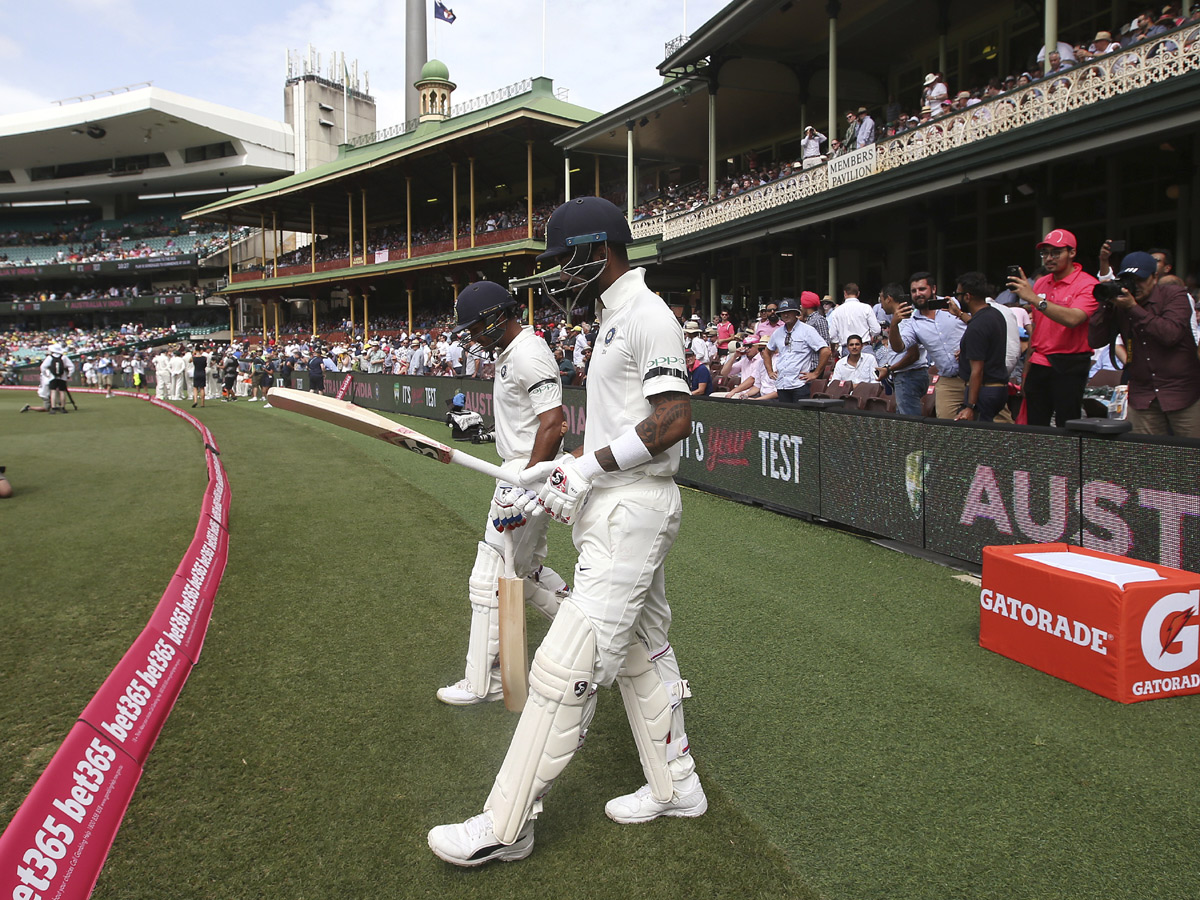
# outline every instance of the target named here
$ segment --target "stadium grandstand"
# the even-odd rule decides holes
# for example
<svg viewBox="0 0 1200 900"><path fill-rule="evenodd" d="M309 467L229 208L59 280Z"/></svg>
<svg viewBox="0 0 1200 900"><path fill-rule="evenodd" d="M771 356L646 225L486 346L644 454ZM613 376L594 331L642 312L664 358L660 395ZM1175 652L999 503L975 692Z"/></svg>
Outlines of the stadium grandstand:
<svg viewBox="0 0 1200 900"><path fill-rule="evenodd" d="M503 283L535 272L535 255L544 248L544 222L561 198L562 156L553 141L596 117L597 113L570 103L548 77L531 78L457 104L448 68L438 60L428 60L420 74L421 112L414 120L364 136L343 147L335 160L232 197L218 199L187 214L188 221L250 226L269 223L265 235L277 230L310 233L314 239L298 251L276 252L276 242L263 237L263 264L231 265L221 296L234 298L261 330L284 329L299 317L308 317L314 330L327 315L342 315L360 323L376 315L416 321L415 310L432 307L447 315L460 288L483 277Z"/></svg>
<svg viewBox="0 0 1200 900"><path fill-rule="evenodd" d="M335 155L337 145L361 130L374 130L374 101L353 82L344 84L320 73L311 47L307 57L289 58L281 122L143 84L63 100L46 109L0 117L0 328L114 327L132 321L146 327L164 327L177 321L229 323L225 299L206 299L221 283L231 255L249 266L261 265L261 227L214 225L200 227L182 217L199 199L233 194L279 178ZM295 249L295 234L277 234L277 246ZM336 124L327 118L336 102Z"/></svg>
<svg viewBox="0 0 1200 900"><path fill-rule="evenodd" d="M943 286L958 270L979 269L998 281L1007 264L1036 270L1035 240L1057 225L1080 236L1079 258L1090 270L1105 238L1173 249L1178 274L1190 272L1197 258L1195 155L1199 112L1189 101L1200 79L1200 23L1190 5L1149 12L1128 2L1046 3L1043 14L1024 4L929 3L884 8L737 0L692 33L665 46L661 87L602 115L576 113L524 140L494 120L482 126L477 111L452 107L358 140L327 166L198 208L191 218L254 225L275 210L286 227L325 236L317 247L232 273L226 293L272 303L315 299L344 305L369 295L372 309L402 316L412 294L450 308L455 289L484 276L528 290L532 308L540 277L529 261L541 246L537 220L565 196L599 193L626 207L637 239L635 259L652 267L651 282L681 315L727 308L743 321L768 300L812 290L838 301L846 281L863 285L871 300L884 283L929 270ZM520 88L530 102L554 102L547 80L535 79ZM425 73L427 90L455 87L436 59ZM495 241L514 242L498 270L479 262L496 258ZM501 227L500 213L516 209L526 219ZM488 114L510 110L496 91ZM808 125L822 140L804 147Z"/></svg>

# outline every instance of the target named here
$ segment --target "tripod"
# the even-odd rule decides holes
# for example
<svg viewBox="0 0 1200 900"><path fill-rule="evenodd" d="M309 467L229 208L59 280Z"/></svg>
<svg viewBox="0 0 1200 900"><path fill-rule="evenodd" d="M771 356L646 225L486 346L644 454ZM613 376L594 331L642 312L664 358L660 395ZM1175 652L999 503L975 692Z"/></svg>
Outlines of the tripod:
<svg viewBox="0 0 1200 900"><path fill-rule="evenodd" d="M76 411L78 411L78 407L68 387L64 387L62 390L66 395L67 399L71 404L72 408Z"/></svg>

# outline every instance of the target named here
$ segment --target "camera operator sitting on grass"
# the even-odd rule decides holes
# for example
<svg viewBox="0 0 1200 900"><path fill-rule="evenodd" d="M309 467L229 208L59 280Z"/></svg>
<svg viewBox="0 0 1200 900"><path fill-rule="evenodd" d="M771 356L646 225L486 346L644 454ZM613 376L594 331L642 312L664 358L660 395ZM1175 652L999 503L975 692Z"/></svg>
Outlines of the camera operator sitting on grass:
<svg viewBox="0 0 1200 900"><path fill-rule="evenodd" d="M1098 305L1088 321L1088 339L1091 347L1106 347L1119 334L1126 347L1129 393L1128 418L1137 434L1171 434L1181 437L1200 437L1200 361L1191 327L1191 307L1184 286L1162 283L1156 273L1158 262L1148 253L1138 251L1124 256L1116 280L1095 286Z"/></svg>

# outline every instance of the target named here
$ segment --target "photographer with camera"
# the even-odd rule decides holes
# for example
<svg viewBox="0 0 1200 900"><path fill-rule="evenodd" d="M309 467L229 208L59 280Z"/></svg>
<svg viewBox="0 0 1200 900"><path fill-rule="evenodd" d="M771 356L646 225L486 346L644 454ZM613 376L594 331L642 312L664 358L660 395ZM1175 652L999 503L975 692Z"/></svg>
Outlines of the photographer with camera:
<svg viewBox="0 0 1200 900"><path fill-rule="evenodd" d="M1074 234L1063 229L1054 229L1037 245L1047 271L1032 287L1020 266L1008 275L1008 288L1029 306L1032 320L1031 353L1023 382L1027 424L1049 426L1053 417L1057 427L1062 428L1068 420L1079 418L1092 357L1088 339L1088 320L1098 307L1091 290L1099 282L1075 261L1077 242Z"/></svg>
<svg viewBox="0 0 1200 900"><path fill-rule="evenodd" d="M1115 280L1096 285L1095 295L1099 307L1092 313L1088 326L1089 344L1097 348L1106 346L1119 333L1126 347L1129 395L1128 414L1134 433L1200 438L1200 361L1191 327L1191 308L1185 287L1161 283L1157 273L1158 262L1151 254L1138 251L1125 255Z"/></svg>

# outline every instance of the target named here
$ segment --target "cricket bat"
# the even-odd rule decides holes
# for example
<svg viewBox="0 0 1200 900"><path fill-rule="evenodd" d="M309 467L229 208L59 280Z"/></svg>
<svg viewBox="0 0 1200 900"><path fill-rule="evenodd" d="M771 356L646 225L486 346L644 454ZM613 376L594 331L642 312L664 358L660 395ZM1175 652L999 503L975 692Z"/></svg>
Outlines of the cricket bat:
<svg viewBox="0 0 1200 900"><path fill-rule="evenodd" d="M447 446L417 431L408 428L375 412L356 406L350 402L290 388L273 387L268 390L267 397L272 406L322 420L367 435L447 464L454 463L497 479L506 479L499 466Z"/></svg>
<svg viewBox="0 0 1200 900"><path fill-rule="evenodd" d="M272 387L267 394L271 406L316 418L375 438L447 464L455 463L497 479L506 480L507 476L496 465L452 448L383 416L345 401L295 389ZM501 677L506 708L518 712L523 709L527 693L528 664L523 580L515 576L511 533L506 531L504 574L498 581Z"/></svg>
<svg viewBox="0 0 1200 900"><path fill-rule="evenodd" d="M516 577L513 558L513 536L511 531L505 531L504 573L498 580L499 632L499 648L502 686L505 706L508 711L520 712L524 707L528 692L528 670L526 626L523 578Z"/></svg>

